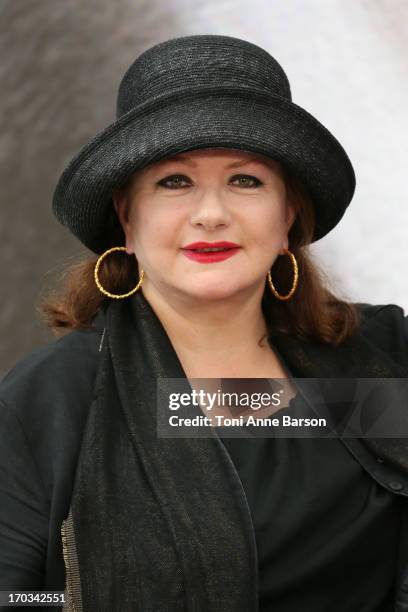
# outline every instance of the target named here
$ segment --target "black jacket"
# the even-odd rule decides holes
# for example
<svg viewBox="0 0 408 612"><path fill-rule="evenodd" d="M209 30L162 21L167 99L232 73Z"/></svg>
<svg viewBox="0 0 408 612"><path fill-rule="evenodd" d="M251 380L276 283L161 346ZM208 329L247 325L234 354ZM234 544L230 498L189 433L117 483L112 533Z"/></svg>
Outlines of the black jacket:
<svg viewBox="0 0 408 612"><path fill-rule="evenodd" d="M0 590L65 590L65 573L61 537L61 525L68 513L82 433L93 397L100 345L103 338L103 313L99 312L92 329L71 332L65 336L29 353L10 370L0 383ZM365 337L398 365L408 369L408 319L398 305L376 306L360 305L363 318L362 331ZM401 440L393 449L391 439L389 461L387 453L373 454L356 439L343 440L354 456L376 481L396 495L408 497L408 440ZM404 514L397 582L396 612L408 611L408 514L406 508Z"/></svg>

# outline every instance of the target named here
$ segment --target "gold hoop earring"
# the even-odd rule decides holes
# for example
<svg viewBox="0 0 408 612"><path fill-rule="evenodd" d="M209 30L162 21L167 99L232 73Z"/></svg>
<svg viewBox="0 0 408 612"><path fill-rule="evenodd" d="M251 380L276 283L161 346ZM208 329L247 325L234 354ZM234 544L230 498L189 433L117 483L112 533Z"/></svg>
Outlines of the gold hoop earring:
<svg viewBox="0 0 408 612"><path fill-rule="evenodd" d="M141 268L140 274L140 278L138 283L134 289L129 292L125 294L115 294L111 293L104 289L99 280L98 276L98 272L100 265L102 261L106 256L112 252L117 251L126 251L126 247L113 247L104 252L98 259L94 269L94 276L95 282L98 288L101 292L107 296L115 299L119 299L128 297L137 291L141 285L144 277L144 272Z"/></svg>
<svg viewBox="0 0 408 612"><path fill-rule="evenodd" d="M287 300L291 298L295 291L298 283L298 267L296 259L294 255L289 250L285 249L285 254L289 255L291 259L293 265L294 271L294 276L292 286L288 294L285 297L277 292L273 284L270 271L269 270L267 275L269 284L272 292L278 299L283 300Z"/></svg>

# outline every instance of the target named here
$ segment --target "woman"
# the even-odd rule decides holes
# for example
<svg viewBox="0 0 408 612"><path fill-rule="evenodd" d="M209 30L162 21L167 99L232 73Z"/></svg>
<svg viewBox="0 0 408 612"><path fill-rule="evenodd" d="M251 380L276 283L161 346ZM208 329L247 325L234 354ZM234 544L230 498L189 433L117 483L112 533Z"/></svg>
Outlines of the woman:
<svg viewBox="0 0 408 612"><path fill-rule="evenodd" d="M295 378L408 378L408 325L402 307L355 304L339 299L326 285L306 247L337 226L352 198L356 184L352 165L341 145L314 117L292 102L289 83L283 69L266 51L247 41L213 34L172 38L145 51L127 70L118 89L117 120L88 143L64 170L55 191L53 209L60 222L97 256L73 268L61 296L46 298L40 307L48 326L70 332L23 358L1 382L0 589L63 590L71 610L216 611L294 610L403 611L408 605L407 515L408 453L404 438L229 438L212 426L204 436L164 437L158 435L158 383L178 379L186 390L194 378L253 379L287 378L289 385L282 412L296 393ZM229 249L212 255L199 252L203 247Z"/></svg>

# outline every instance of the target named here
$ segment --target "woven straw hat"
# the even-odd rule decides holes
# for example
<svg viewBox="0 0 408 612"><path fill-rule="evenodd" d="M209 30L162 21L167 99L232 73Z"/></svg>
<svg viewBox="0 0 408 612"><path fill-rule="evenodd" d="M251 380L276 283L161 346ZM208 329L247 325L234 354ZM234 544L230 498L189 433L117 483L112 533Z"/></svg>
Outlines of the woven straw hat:
<svg viewBox="0 0 408 612"><path fill-rule="evenodd" d="M112 191L125 182L133 172L153 162L183 151L213 147L231 148L263 154L278 160L300 179L312 198L315 207L316 229L312 242L321 238L334 228L341 219L355 192L355 174L350 160L338 140L312 115L292 101L289 81L282 67L267 51L248 41L233 37L210 34L201 34L170 39L148 48L130 65L121 80L117 97L116 120L91 139L73 158L61 174L54 193L52 207L57 219L87 247L98 255L114 245L112 236L124 235L112 203Z"/></svg>

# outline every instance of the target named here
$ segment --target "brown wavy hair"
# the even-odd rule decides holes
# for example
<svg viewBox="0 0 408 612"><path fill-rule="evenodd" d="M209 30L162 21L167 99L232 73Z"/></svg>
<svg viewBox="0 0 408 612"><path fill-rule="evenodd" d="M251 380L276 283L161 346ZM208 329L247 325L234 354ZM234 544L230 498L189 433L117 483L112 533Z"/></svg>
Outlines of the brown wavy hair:
<svg viewBox="0 0 408 612"><path fill-rule="evenodd" d="M288 301L282 301L274 297L267 281L262 299L262 309L269 332L281 332L295 334L303 338L336 346L342 343L355 332L359 322L359 313L355 304L339 297L330 285L330 279L314 260L308 246L313 235L315 218L312 200L302 183L286 167L282 166L288 196L296 212L296 218L288 234L289 249L295 256L298 263L299 279L295 293ZM44 296L40 296L36 309L42 322L58 336L74 329L89 328L98 309L110 298L101 293L95 284L94 269L99 255L80 257L79 262L66 264L62 269L56 286ZM139 279L138 263L134 255L119 252L110 255L104 259L99 269L99 278L104 288L113 293L126 293L136 285ZM289 256L279 256L270 270L274 285L280 294L286 295L292 286L293 270ZM112 233L112 246L125 246L123 232L121 227L116 236ZM125 193L135 175L117 190Z"/></svg>

